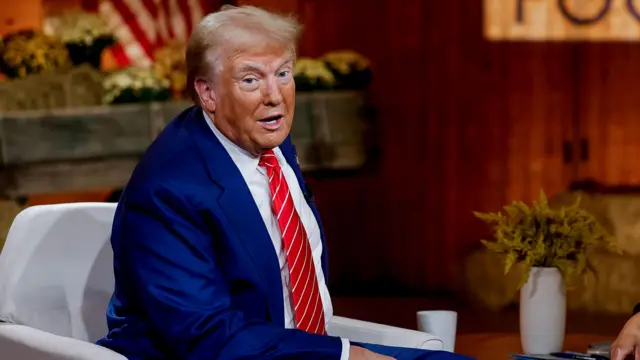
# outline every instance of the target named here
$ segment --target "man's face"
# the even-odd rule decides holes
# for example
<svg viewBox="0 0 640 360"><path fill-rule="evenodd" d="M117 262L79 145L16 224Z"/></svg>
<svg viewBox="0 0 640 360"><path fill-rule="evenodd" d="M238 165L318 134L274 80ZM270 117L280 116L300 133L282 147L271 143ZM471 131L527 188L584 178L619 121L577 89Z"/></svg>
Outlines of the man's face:
<svg viewBox="0 0 640 360"><path fill-rule="evenodd" d="M240 147L255 155L259 155L264 151L279 146L289 134L293 119L295 103L295 84L293 78L293 58L290 50L282 46L263 46L250 50L238 51L225 60L215 88L216 102L214 121L222 133Z"/></svg>

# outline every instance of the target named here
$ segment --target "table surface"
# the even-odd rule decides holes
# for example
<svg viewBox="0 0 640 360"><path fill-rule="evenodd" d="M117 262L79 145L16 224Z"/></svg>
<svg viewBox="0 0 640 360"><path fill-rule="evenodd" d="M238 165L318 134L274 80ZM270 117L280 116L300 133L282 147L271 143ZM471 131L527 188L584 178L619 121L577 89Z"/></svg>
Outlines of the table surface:
<svg viewBox="0 0 640 360"><path fill-rule="evenodd" d="M482 333L480 334L461 334L457 336L455 347L455 352L461 354L469 356L477 360L508 360L510 354L517 354L522 352L520 341L520 335L516 333ZM578 334L566 334L565 339L564 350L569 351L586 352L587 348L590 343L601 341L611 341L615 339L610 335Z"/></svg>

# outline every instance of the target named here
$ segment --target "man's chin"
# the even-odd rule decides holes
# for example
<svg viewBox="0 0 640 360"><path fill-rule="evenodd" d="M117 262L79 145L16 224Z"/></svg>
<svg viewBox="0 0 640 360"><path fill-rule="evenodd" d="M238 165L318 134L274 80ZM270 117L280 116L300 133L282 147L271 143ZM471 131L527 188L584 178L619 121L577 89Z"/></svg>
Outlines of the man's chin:
<svg viewBox="0 0 640 360"><path fill-rule="evenodd" d="M289 134L289 131L284 129L280 129L276 131L261 135L258 139L257 143L259 144L261 148L266 149L272 149L279 146L286 138Z"/></svg>

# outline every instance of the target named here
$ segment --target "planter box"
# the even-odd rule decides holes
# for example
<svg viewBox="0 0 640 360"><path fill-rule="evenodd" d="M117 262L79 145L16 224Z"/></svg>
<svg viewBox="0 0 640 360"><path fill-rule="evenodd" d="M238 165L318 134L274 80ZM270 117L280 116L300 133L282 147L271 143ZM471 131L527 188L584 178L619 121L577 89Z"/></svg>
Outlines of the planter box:
<svg viewBox="0 0 640 360"><path fill-rule="evenodd" d="M295 143L299 153L305 148L308 156L304 160L320 169L354 169L363 166L366 160L363 135L365 129L364 108L365 104L363 94L356 92L323 92L297 95L296 110L292 134ZM305 139L313 139L306 143Z"/></svg>
<svg viewBox="0 0 640 360"><path fill-rule="evenodd" d="M46 110L20 111L8 111L0 114L0 194L11 197L24 196L31 194L70 191L85 189L122 187L127 181L139 158L164 126L191 104L187 102L159 103L69 108ZM364 121L361 109L364 103L362 94L355 92L328 92L324 93L302 93L297 95L296 109L292 137L296 145L301 166L306 171L320 169L351 169L361 167L365 161L362 133Z"/></svg>

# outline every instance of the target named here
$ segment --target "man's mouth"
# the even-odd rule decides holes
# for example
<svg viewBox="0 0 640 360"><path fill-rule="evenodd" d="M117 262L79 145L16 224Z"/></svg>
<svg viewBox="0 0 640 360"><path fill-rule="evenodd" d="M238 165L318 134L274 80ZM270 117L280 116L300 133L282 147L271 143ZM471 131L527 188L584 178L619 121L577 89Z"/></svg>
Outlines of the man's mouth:
<svg viewBox="0 0 640 360"><path fill-rule="evenodd" d="M280 125L282 121L284 115L278 114L275 115L269 116L259 120L258 122L264 127L270 130L272 130L277 129Z"/></svg>

